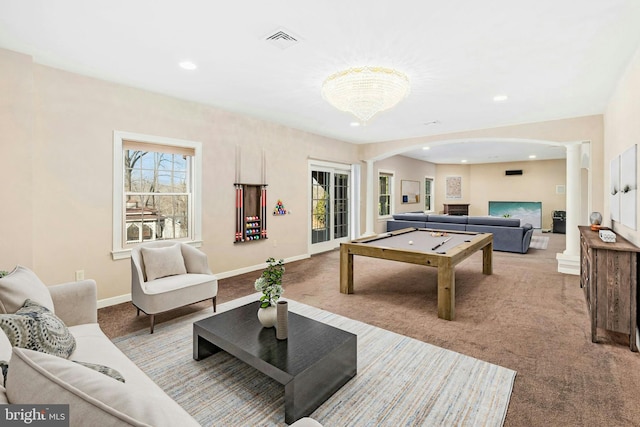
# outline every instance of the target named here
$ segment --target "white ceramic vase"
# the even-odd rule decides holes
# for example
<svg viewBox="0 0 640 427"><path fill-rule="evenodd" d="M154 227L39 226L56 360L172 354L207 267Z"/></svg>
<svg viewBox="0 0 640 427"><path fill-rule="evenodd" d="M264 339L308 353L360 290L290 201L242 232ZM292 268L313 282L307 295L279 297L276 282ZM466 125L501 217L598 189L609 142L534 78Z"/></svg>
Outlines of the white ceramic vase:
<svg viewBox="0 0 640 427"><path fill-rule="evenodd" d="M277 308L273 304L268 307L264 308L259 308L257 315L260 322L265 328L270 328L275 326L277 319Z"/></svg>

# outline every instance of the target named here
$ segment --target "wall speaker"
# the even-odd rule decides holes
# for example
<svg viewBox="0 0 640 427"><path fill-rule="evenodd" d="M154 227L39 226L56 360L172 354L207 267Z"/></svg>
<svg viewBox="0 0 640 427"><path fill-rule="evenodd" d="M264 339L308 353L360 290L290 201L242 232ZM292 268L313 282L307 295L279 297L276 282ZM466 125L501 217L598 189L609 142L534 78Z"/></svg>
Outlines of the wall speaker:
<svg viewBox="0 0 640 427"><path fill-rule="evenodd" d="M521 170L506 170L505 173L505 175L522 175L523 173L523 171Z"/></svg>

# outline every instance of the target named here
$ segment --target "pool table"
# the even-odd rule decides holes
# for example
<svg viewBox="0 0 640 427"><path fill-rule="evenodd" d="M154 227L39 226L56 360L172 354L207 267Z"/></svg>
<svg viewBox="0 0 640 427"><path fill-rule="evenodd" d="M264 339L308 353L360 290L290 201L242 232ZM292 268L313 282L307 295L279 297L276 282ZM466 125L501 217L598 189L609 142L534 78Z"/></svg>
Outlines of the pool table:
<svg viewBox="0 0 640 427"><path fill-rule="evenodd" d="M420 228L408 228L374 236L357 239L347 243L342 243L340 247L340 293L349 294L354 293L353 276L353 255L358 255L436 267L438 271L438 317L447 320L455 320L455 266L482 248L483 254L483 274L490 275L492 271L493 234L489 233L479 233L444 230L436 230Z"/></svg>

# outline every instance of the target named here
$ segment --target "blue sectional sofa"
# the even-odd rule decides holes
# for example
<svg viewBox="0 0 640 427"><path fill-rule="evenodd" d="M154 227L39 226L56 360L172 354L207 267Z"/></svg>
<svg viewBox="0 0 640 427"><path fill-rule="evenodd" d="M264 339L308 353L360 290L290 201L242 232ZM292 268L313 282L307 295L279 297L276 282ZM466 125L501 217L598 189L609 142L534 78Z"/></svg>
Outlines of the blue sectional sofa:
<svg viewBox="0 0 640 427"><path fill-rule="evenodd" d="M520 219L493 217L440 215L436 214L427 214L420 212L409 212L411 213L394 214L393 219L387 221L387 231L392 231L410 227L421 228L429 228L441 230L467 231L489 233L493 233L493 250L500 251L522 253L527 253L533 232L533 228L531 224L520 225Z"/></svg>

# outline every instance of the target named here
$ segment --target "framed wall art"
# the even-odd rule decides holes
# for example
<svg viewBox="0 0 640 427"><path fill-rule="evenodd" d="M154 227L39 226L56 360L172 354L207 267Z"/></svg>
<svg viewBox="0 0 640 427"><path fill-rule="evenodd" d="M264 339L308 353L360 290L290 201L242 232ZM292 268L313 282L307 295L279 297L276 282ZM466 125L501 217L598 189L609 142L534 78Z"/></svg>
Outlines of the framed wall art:
<svg viewBox="0 0 640 427"><path fill-rule="evenodd" d="M401 184L402 203L405 204L415 203L419 203L420 199L420 185L419 181L403 180L402 179Z"/></svg>
<svg viewBox="0 0 640 427"><path fill-rule="evenodd" d="M446 179L446 199L462 199L462 190L461 186L462 176L447 176Z"/></svg>

